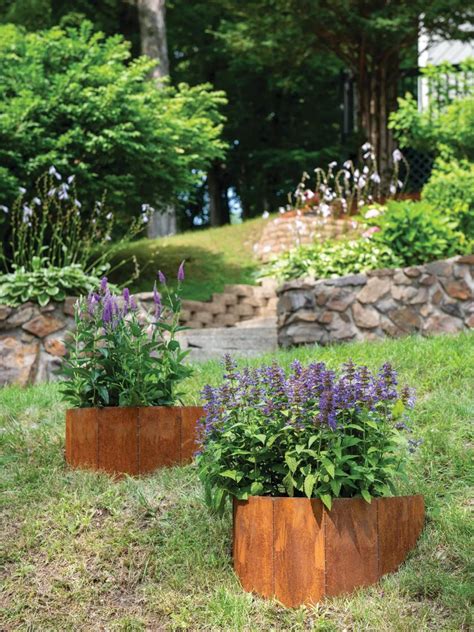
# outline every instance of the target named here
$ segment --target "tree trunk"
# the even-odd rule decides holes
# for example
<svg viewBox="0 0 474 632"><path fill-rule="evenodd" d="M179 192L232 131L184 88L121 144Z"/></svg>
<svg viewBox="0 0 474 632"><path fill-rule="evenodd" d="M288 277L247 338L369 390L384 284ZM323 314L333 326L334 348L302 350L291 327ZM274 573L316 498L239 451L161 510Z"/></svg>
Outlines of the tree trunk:
<svg viewBox="0 0 474 632"><path fill-rule="evenodd" d="M140 29L141 53L158 62L152 74L155 79L159 80L169 75L169 63L166 32L166 0L138 0L138 12Z"/></svg>
<svg viewBox="0 0 474 632"><path fill-rule="evenodd" d="M163 78L169 75L169 63L166 32L166 0L138 0L138 13L140 29L141 53L158 62L152 72L152 76L157 82L159 88ZM155 238L175 234L177 227L176 209L170 205L160 209L159 204L154 204L159 208L153 216L147 227L148 238Z"/></svg>
<svg viewBox="0 0 474 632"><path fill-rule="evenodd" d="M230 213L227 195L228 188L225 183L225 176L224 169L221 163L214 163L208 171L207 180L209 199L209 206L210 226L215 227L230 223Z"/></svg>
<svg viewBox="0 0 474 632"><path fill-rule="evenodd" d="M395 145L392 130L388 129L389 114L397 108L397 87L399 72L399 59L391 57L388 61L372 64L373 70L369 69L367 59L363 59L359 65L357 80L358 102L358 113L359 125L365 136L374 148L377 157L379 173L382 181L382 190L386 189L390 181L393 165L392 155Z"/></svg>

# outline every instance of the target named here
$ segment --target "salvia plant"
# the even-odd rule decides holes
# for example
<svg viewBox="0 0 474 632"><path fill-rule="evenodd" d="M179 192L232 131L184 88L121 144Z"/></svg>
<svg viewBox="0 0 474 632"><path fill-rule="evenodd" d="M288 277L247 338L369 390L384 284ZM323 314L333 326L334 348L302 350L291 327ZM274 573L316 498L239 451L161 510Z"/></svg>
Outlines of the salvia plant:
<svg viewBox="0 0 474 632"><path fill-rule="evenodd" d="M319 167L314 169L315 179L313 189L307 184L311 179L307 172L303 173L302 178L293 195L289 193L289 207L308 208L323 218L345 216L356 213L362 207L384 198L393 198L404 189L408 176L409 167L407 162L400 150L394 150L392 157L392 172L382 180L378 167L377 159L373 146L367 141L360 149L360 158L357 165L351 160L347 160L339 167L336 161L331 162L326 170ZM405 168L405 178L401 180L400 169L402 162Z"/></svg>
<svg viewBox="0 0 474 632"><path fill-rule="evenodd" d="M187 352L181 349L177 334L184 328L179 325L179 317L181 306L180 290L184 275L184 268L182 263L178 271L177 290L169 290L165 276L160 272L159 277L161 293L154 285L154 312L147 315L139 308L136 301L126 288L120 297L111 292L106 276L101 280L100 288L78 301L75 312L75 329L67 345L67 355L59 372L67 379L61 383L61 391L72 407L137 406L172 405L182 400L178 387L179 383L191 374L191 368L184 363Z"/></svg>
<svg viewBox="0 0 474 632"><path fill-rule="evenodd" d="M304 366L296 360L288 373L276 363L268 366L238 370L230 357L226 357L224 380L218 387L204 387L205 415L202 421L201 448L197 456L198 470L205 489L206 502L216 511L222 511L227 498L245 499L255 495L284 496L301 496L319 498L330 510L333 498L362 496L369 503L373 497L388 495L395 490L395 478L402 473L407 454L418 443L412 439L407 414L414 404L414 393L408 386L398 387L396 371L387 363L375 373L350 361L337 373L322 363L314 363Z"/></svg>

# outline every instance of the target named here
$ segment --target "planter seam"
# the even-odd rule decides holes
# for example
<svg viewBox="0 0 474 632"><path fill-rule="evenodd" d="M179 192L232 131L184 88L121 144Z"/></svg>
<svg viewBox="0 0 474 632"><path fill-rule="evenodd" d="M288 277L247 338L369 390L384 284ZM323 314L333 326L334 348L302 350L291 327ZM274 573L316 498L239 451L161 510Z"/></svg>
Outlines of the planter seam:
<svg viewBox="0 0 474 632"><path fill-rule="evenodd" d="M327 515L327 510L323 505L322 520L323 539L324 567L324 598L327 593L327 549L326 551L327 543L326 531Z"/></svg>
<svg viewBox="0 0 474 632"><path fill-rule="evenodd" d="M95 416L97 433L96 450L96 468L99 469L99 465L100 445L100 409L99 409L95 411Z"/></svg>
<svg viewBox="0 0 474 632"><path fill-rule="evenodd" d="M137 468L139 476L142 472L141 471L141 465L140 442L140 430L141 420L140 409L138 406L137 410L136 427L136 440L137 462Z"/></svg>
<svg viewBox="0 0 474 632"><path fill-rule="evenodd" d="M274 598L275 596L275 551L276 545L275 547L276 542L275 523L275 505L276 499L271 498L272 514L272 594Z"/></svg>

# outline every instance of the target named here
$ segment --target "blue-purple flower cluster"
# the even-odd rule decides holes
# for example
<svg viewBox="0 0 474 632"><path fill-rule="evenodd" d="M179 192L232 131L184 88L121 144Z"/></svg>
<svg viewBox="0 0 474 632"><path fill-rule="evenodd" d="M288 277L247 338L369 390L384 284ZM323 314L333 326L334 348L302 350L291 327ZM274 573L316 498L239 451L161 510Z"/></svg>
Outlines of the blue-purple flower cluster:
<svg viewBox="0 0 474 632"><path fill-rule="evenodd" d="M350 420L363 409L370 412L382 411L385 417L390 415L390 411L394 403L399 399L408 409L414 406L414 390L406 386L399 388L397 374L389 363L384 364L377 373L372 372L365 366L357 366L351 361L344 364L339 375L321 362L304 366L298 361L294 361L288 373L276 363L258 368L245 368L239 371L230 356L225 356L225 373L223 383L216 387L206 386L202 393L205 403L204 434L208 434L226 422L235 411L253 410L265 417L281 417L296 426L304 427L309 424L326 426L334 430Z"/></svg>
<svg viewBox="0 0 474 632"><path fill-rule="evenodd" d="M103 328L115 328L129 313L133 313L137 311L137 304L134 298L130 293L128 288L124 288L121 299L113 294L108 283L107 277L103 277L98 291L90 293L87 298L86 305L86 310L80 313L81 319L98 317L102 322Z"/></svg>

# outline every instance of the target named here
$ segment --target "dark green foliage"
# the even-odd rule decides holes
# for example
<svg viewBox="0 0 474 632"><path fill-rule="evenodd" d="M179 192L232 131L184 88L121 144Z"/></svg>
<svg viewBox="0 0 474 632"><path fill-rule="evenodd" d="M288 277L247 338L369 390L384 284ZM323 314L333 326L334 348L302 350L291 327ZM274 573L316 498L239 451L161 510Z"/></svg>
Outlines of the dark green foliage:
<svg viewBox="0 0 474 632"><path fill-rule="evenodd" d="M0 193L0 200L8 206L16 196L18 187L29 185L52 164L61 172L75 174L85 207L92 208L93 202L100 199L106 189L108 204L122 216L138 214L142 203L157 204L175 200L192 189L211 160L222 157L224 144L219 140L222 118L217 109L224 101L223 95L201 85L191 88L186 85L158 89L147 77L154 63L144 58L131 61L129 48L120 35L108 38L94 31L91 23L83 22L79 29L62 29L55 27L48 31L28 34L12 25L0 26Z"/></svg>
<svg viewBox="0 0 474 632"><path fill-rule="evenodd" d="M283 280L289 280L305 276L312 276L316 278L325 278L365 272L370 270L400 265L402 261L392 250L388 244L380 243L368 238L363 238L356 240L328 240L323 243L301 246L290 251L283 253L266 267L264 276L275 276Z"/></svg>
<svg viewBox="0 0 474 632"><path fill-rule="evenodd" d="M381 230L373 235L373 240L380 244L389 245L396 257L400 259L406 266L421 264L431 261L448 257L465 252L467 245L467 241L463 233L459 231L459 223L451 217L438 211L428 204L408 201L403 202L389 202L387 210L381 217L375 220Z"/></svg>

